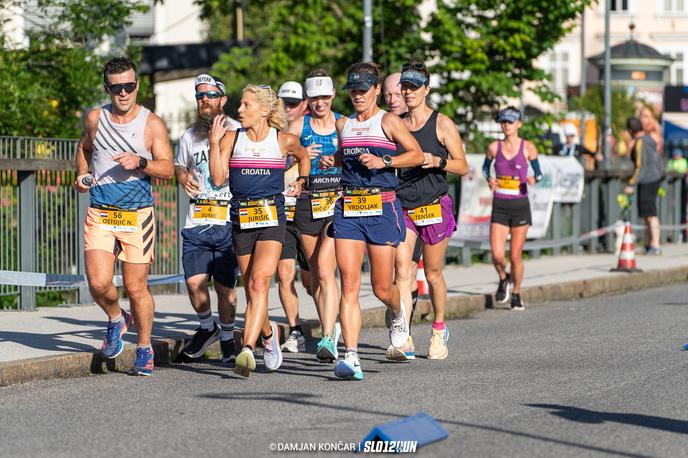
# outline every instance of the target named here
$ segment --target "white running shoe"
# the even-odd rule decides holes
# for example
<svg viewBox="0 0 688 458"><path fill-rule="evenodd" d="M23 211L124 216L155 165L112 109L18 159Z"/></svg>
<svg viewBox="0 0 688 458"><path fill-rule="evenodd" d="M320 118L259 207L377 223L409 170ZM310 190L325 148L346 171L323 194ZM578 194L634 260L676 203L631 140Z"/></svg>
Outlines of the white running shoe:
<svg viewBox="0 0 688 458"><path fill-rule="evenodd" d="M263 360L266 368L271 371L276 371L281 365L283 361L283 356L279 344L279 328L276 323L271 323L272 337L268 340L263 340Z"/></svg>
<svg viewBox="0 0 688 458"><path fill-rule="evenodd" d="M304 352L306 351L305 338L301 332L297 330L293 330L290 334L288 338L285 342L281 347L282 350L288 352L293 353Z"/></svg>
<svg viewBox="0 0 688 458"><path fill-rule="evenodd" d="M401 312L398 317L392 316L392 324L389 329L390 340L392 345L397 348L401 348L406 343L409 336L409 330L405 308L403 302L400 303Z"/></svg>

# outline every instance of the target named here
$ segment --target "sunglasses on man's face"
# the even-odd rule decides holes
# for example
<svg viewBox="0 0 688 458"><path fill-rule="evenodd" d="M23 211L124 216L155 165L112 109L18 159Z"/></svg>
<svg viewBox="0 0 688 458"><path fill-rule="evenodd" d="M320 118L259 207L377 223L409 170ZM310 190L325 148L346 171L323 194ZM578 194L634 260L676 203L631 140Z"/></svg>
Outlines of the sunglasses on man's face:
<svg viewBox="0 0 688 458"><path fill-rule="evenodd" d="M107 86L110 93L114 95L117 95L121 93L123 89L127 94L131 94L136 90L137 86L137 82L129 82L125 83L121 83L109 85Z"/></svg>
<svg viewBox="0 0 688 458"><path fill-rule="evenodd" d="M285 106L288 108L295 108L299 106L302 102L291 102L283 101Z"/></svg>
<svg viewBox="0 0 688 458"><path fill-rule="evenodd" d="M209 99L216 99L222 97L223 95L221 92L217 91L208 91L206 92L196 92L195 95L196 100L200 101L201 100L205 97Z"/></svg>
<svg viewBox="0 0 688 458"><path fill-rule="evenodd" d="M411 68L418 70L424 70L426 69L426 65L424 63L420 62L416 62L412 63L409 62L402 65L402 71L405 71Z"/></svg>

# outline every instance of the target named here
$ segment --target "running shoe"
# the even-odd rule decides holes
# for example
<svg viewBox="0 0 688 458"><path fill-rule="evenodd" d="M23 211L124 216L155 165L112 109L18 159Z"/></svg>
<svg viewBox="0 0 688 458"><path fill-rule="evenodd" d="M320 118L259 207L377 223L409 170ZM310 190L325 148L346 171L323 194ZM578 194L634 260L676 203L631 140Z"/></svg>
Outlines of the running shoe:
<svg viewBox="0 0 688 458"><path fill-rule="evenodd" d="M235 345L234 339L230 339L225 341L220 341L221 353L222 353L221 360L222 363L231 363L235 361L237 355L237 351Z"/></svg>
<svg viewBox="0 0 688 458"><path fill-rule="evenodd" d="M126 332L132 321L132 315L122 310L122 314L124 318L121 322L115 323L108 321L106 336L103 342L101 352L104 357L110 359L116 358L123 351L123 344L122 337Z"/></svg>
<svg viewBox="0 0 688 458"><path fill-rule="evenodd" d="M361 367L359 358L357 352L347 351L344 359L339 361L335 367L335 376L348 380L363 380L364 376Z"/></svg>
<svg viewBox="0 0 688 458"><path fill-rule="evenodd" d="M521 299L520 294L516 293L513 293L511 299L511 310L517 311L521 311L525 310L525 302Z"/></svg>
<svg viewBox="0 0 688 458"><path fill-rule="evenodd" d="M236 357L235 364L234 373L248 378L251 372L255 371L256 367L256 364L253 352L251 349L245 347L241 351Z"/></svg>
<svg viewBox="0 0 688 458"><path fill-rule="evenodd" d="M302 333L297 330L293 330L290 334L288 338L285 342L281 347L282 351L284 351L292 353L305 352L306 348L305 344L306 340Z"/></svg>
<svg viewBox="0 0 688 458"><path fill-rule="evenodd" d="M339 323L335 323L334 331L331 339L328 335L324 335L318 343L316 357L321 361L330 363L335 361L339 358L337 346L339 338L341 332Z"/></svg>
<svg viewBox="0 0 688 458"><path fill-rule="evenodd" d="M263 350L263 360L266 368L271 371L278 370L283 361L283 357L279 342L279 327L274 323L271 324L272 336L270 339L262 341L264 349Z"/></svg>
<svg viewBox="0 0 688 458"><path fill-rule="evenodd" d="M154 368L154 352L152 347L137 347L136 352L136 357L134 366L130 374L137 376L151 376L153 372Z"/></svg>
<svg viewBox="0 0 688 458"><path fill-rule="evenodd" d="M187 344L183 350L183 354L191 358L200 358L206 351L210 345L219 340L220 328L217 324L213 323L213 330L207 330L201 327L197 328L191 340Z"/></svg>
<svg viewBox="0 0 688 458"><path fill-rule="evenodd" d="M406 361L415 359L415 348L412 336L409 336L404 346L400 348L396 348L392 345L389 346L386 352L386 358L390 360L397 361Z"/></svg>
<svg viewBox="0 0 688 458"><path fill-rule="evenodd" d="M428 359L435 359L440 360L445 359L448 355L448 350L447 346L448 338L448 328L445 327L443 330L432 329L432 332L429 350L427 355Z"/></svg>
<svg viewBox="0 0 688 458"><path fill-rule="evenodd" d="M661 249L658 247L649 246L645 251L645 255L651 255L657 256L661 255Z"/></svg>
<svg viewBox="0 0 688 458"><path fill-rule="evenodd" d="M406 343L409 336L409 332L405 308L402 301L400 308L401 312L398 317L392 317L392 324L389 329L389 335L392 346L400 348Z"/></svg>
<svg viewBox="0 0 688 458"><path fill-rule="evenodd" d="M499 303L505 303L509 301L511 294L512 286L510 275L507 273L505 278L499 281L498 288L495 294L495 300Z"/></svg>
<svg viewBox="0 0 688 458"><path fill-rule="evenodd" d="M387 306L385 313L385 323L387 328L391 328L391 322L393 314L391 309ZM416 297L412 302L412 308L411 315L409 321L409 323L411 323L413 319L415 312L416 306L418 301Z"/></svg>

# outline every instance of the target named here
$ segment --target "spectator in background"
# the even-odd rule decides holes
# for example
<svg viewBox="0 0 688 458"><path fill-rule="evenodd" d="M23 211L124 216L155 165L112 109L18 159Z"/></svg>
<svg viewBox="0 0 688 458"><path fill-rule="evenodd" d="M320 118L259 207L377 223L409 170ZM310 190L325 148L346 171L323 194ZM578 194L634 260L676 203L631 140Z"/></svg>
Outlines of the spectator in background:
<svg viewBox="0 0 688 458"><path fill-rule="evenodd" d="M655 118L655 116L652 110L649 106L645 105L640 110L638 116L640 119L644 133L653 139L657 146L657 150L661 155L663 152L663 143L661 127Z"/></svg>
<svg viewBox="0 0 688 458"><path fill-rule="evenodd" d="M657 196L664 169L661 156L658 152L656 140L644 130L642 121L636 117L632 117L627 120L627 129L633 141L631 147L630 157L634 165L634 170L625 189L626 194L632 194L634 191L633 187L637 184L637 202L639 216L645 220L646 228L646 255L660 255L660 225L657 208Z"/></svg>
<svg viewBox="0 0 688 458"><path fill-rule="evenodd" d="M666 168L667 172L673 172L677 173L684 174L688 171L688 160L684 157L682 152L680 148L677 147L673 149L672 159L668 161Z"/></svg>
<svg viewBox="0 0 688 458"><path fill-rule="evenodd" d="M562 145L554 145L553 150L553 154L555 155L567 157L574 157L578 158L582 155L587 155L592 157L597 161L601 161L605 158L601 153L597 153L589 150L585 146L578 142L578 132L576 127L573 124L567 123L564 126L564 132L566 139L566 143Z"/></svg>

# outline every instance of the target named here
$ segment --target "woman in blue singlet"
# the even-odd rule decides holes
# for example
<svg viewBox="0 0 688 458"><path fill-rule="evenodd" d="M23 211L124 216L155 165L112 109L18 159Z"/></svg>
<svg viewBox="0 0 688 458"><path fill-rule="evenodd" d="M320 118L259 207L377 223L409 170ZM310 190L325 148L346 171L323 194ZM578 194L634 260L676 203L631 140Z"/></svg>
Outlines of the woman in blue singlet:
<svg viewBox="0 0 688 458"><path fill-rule="evenodd" d="M285 156L290 155L297 160L300 175L309 175L310 163L296 136L282 132L286 127L286 113L282 102L270 87L249 85L244 89L238 112L242 128L234 132L228 132L219 143L210 145L210 171L214 186L220 186L228 177L232 198L230 211L233 228L234 245L247 299L243 342L244 347L235 360L235 372L246 377L256 368L253 349L262 329L264 350L263 355L265 366L270 370L277 370L282 363L278 327L270 324L268 317L268 294L271 279L275 274L282 249L286 227L286 216L284 210L284 186ZM299 196L303 181L297 180L291 184L291 190L287 195Z"/></svg>
<svg viewBox="0 0 688 458"><path fill-rule="evenodd" d="M358 63L350 67L344 89L348 90L355 112L351 116L337 120L336 125L340 141L339 150L334 156L325 156L320 159L321 166L326 169L333 166L342 166L343 197L337 201L334 217L334 232L337 264L341 273L342 290L340 312L346 355L335 367L335 376L349 380L362 380L363 376L357 350L361 322L359 296L362 262L367 249L371 267L371 283L375 296L393 311L390 339L393 346L399 348L406 343L409 333L407 317L398 289L393 282L395 249L404 238L405 230L401 208L394 192L398 185L395 168L419 166L423 161L423 155L418 144L399 117L380 109L377 103L381 90L377 65L371 63ZM401 145L406 152L397 153L397 145Z"/></svg>
<svg viewBox="0 0 688 458"><path fill-rule="evenodd" d="M333 82L327 71L320 69L310 73L305 82L305 89L311 113L290 123L289 131L300 138L301 145L308 151L311 162L311 169L306 186L297 202L294 219L311 272L311 291L317 307L324 335L318 344L316 356L319 360L331 362L338 358L337 344L340 331L337 323L339 292L335 274L336 267L335 246L331 231L335 204L339 197L341 174L341 167L332 167L326 170L319 167L321 157L334 155L338 148L339 143L335 123L342 115L332 112L332 104L335 94Z"/></svg>

